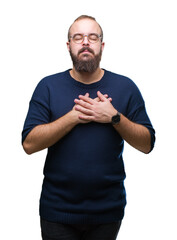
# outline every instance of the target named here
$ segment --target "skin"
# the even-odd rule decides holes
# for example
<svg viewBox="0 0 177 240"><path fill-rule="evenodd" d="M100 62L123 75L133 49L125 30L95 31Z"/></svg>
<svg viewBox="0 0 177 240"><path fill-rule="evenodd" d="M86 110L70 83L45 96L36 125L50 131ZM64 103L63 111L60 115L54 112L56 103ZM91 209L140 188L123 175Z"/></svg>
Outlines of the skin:
<svg viewBox="0 0 177 240"><path fill-rule="evenodd" d="M92 121L100 123L111 123L112 116L116 115L118 110L114 108L111 102L112 100L107 94L103 95L99 90L97 93L97 98L93 99L89 97L89 92L85 96L79 95L77 99L74 100L73 105L73 109L69 112L63 116L51 123L39 125L32 129L30 133L27 136L23 144L24 149L27 154L31 154L33 153L49 147L53 145L68 133L78 124L86 124ZM121 114L121 119L119 124L113 125L116 131L120 134L122 138L135 148L145 153L149 153L151 148L151 139L149 130L145 127L139 124L134 123ZM79 44L75 44L73 41L67 42L68 51L71 51L81 59L86 60L94 57L94 55L98 54L100 50L103 51L105 43L101 42L100 40L94 44L89 44L87 37L85 37L83 43ZM94 33L100 34L101 32L99 26L95 21L88 19L82 19L74 22L70 30L70 35L77 33L81 33L85 34ZM94 73L77 72L73 65L73 67L69 74L77 81L81 82L85 84L90 84L96 82L100 80L104 74L104 70L102 70L99 66ZM87 51L82 53L78 54L79 50L86 46L93 50L93 53Z"/></svg>
<svg viewBox="0 0 177 240"><path fill-rule="evenodd" d="M101 34L101 31L98 24L94 21L89 19L85 19L77 21L73 24L70 30L70 34L71 36L77 33L82 33L86 34L93 33ZM86 84L90 84L96 82L100 80L104 74L104 72L100 67L93 73L80 73L75 70L74 65L73 68L70 72L71 76L76 80ZM72 49L73 54L77 55L79 51L82 47L87 47L91 48L96 56L99 52L101 48L102 52L106 43L100 41L100 39L97 43L93 44L89 43L89 42L86 36L82 44L75 44L72 40L69 42L67 42L67 47L69 52ZM88 58L92 58L95 56L91 53L89 52L86 52L79 54L79 58L85 60L90 59Z"/></svg>

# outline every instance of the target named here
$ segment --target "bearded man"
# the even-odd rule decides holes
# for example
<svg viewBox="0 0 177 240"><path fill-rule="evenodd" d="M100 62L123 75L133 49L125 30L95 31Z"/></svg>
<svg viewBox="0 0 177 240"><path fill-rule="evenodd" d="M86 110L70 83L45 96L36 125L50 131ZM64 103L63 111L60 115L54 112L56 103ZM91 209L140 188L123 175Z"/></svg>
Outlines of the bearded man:
<svg viewBox="0 0 177 240"><path fill-rule="evenodd" d="M126 195L124 186L125 174L123 159L123 152L124 140L139 151L147 154L153 149L155 138L155 132L147 114L144 101L139 90L133 81L128 78L100 68L100 63L104 45L102 28L93 17L82 15L74 21L69 30L67 46L73 62L73 68L47 77L41 80L35 90L32 97L22 133L22 141L25 152L29 154L48 148L44 169L44 178L40 202L40 214L42 239L47 240L53 239L78 240L115 240L117 236L124 214L124 210L126 203Z"/></svg>

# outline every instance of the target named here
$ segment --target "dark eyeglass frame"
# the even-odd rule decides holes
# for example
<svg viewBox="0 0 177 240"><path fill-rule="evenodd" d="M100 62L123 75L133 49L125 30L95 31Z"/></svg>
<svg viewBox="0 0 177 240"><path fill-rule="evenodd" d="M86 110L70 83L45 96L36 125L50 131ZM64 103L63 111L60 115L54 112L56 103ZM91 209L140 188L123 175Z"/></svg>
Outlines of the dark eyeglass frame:
<svg viewBox="0 0 177 240"><path fill-rule="evenodd" d="M72 39L74 43L79 44L83 43L85 37L87 37L88 41L93 44L98 42L100 38L102 42L102 35L96 34L98 33L94 33L86 34L77 33L75 34L74 35L69 37L69 42L71 38ZM77 42L74 40L75 36L78 36L76 35L82 36L82 39L78 42ZM90 40L89 36L90 36L93 35L97 37L97 40L95 41Z"/></svg>

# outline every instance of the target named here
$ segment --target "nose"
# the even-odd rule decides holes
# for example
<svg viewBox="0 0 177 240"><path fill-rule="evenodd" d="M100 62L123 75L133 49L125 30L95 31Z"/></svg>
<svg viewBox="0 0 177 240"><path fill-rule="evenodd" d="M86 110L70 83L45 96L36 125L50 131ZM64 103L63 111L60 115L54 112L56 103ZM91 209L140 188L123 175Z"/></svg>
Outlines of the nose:
<svg viewBox="0 0 177 240"><path fill-rule="evenodd" d="M84 35L83 41L83 45L89 45L88 36L86 35Z"/></svg>

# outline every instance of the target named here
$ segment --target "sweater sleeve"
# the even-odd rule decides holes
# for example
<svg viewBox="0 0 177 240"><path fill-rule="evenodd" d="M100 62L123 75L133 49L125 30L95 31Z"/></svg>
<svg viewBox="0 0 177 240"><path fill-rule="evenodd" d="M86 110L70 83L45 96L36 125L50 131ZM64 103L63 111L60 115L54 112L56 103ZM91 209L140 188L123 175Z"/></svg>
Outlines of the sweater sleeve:
<svg viewBox="0 0 177 240"><path fill-rule="evenodd" d="M133 122L140 124L146 127L149 131L151 135L151 152L153 148L155 143L155 131L149 118L147 113L144 100L138 88L134 83L131 90L131 92L128 105L126 117Z"/></svg>
<svg viewBox="0 0 177 240"><path fill-rule="evenodd" d="M41 80L37 86L34 92L30 101L28 112L26 117L22 133L22 143L23 143L28 134L35 126L48 123L50 122L50 109L49 92L48 88L44 80Z"/></svg>

